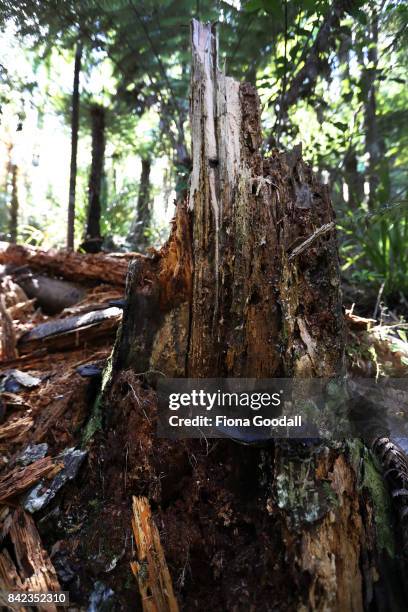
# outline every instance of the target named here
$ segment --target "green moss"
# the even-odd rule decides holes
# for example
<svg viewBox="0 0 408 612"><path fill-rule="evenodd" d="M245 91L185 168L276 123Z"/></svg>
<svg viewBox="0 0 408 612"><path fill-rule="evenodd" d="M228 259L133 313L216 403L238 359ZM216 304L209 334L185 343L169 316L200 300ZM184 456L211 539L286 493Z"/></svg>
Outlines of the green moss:
<svg viewBox="0 0 408 612"><path fill-rule="evenodd" d="M395 542L393 526L393 517L391 501L381 468L376 458L371 451L367 449L361 440L355 439L349 441L347 445L351 463L359 479L359 489L366 488L368 491L374 507L374 519L377 535L379 548L387 550L391 557L395 557Z"/></svg>
<svg viewBox="0 0 408 612"><path fill-rule="evenodd" d="M393 528L393 523L391 502L381 469L372 453L368 450L364 449L364 470L362 486L368 488L374 507L374 519L376 527L379 548L386 549L391 557L395 557L395 542Z"/></svg>
<svg viewBox="0 0 408 612"><path fill-rule="evenodd" d="M347 442L347 450L349 455L350 461L356 475L359 475L360 471L360 466L362 454L364 450L364 445L361 440L357 439L352 439Z"/></svg>
<svg viewBox="0 0 408 612"><path fill-rule="evenodd" d="M82 446L86 446L96 432L102 429L102 414L101 395L101 391L97 397L94 403L92 410L91 415L84 429L82 436Z"/></svg>
<svg viewBox="0 0 408 612"><path fill-rule="evenodd" d="M101 431L102 427L103 401L104 393L111 379L113 359L113 350L108 359L102 375L101 388L92 407L91 415L84 429L82 436L82 446L86 446L97 431Z"/></svg>

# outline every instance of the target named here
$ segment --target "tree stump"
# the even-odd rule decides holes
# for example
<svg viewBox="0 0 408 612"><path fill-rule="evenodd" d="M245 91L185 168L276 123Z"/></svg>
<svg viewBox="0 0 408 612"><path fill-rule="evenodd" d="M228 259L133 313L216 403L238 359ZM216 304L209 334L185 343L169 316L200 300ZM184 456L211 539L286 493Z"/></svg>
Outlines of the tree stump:
<svg viewBox="0 0 408 612"><path fill-rule="evenodd" d="M192 45L191 114L193 167L188 201L179 203L168 244L149 259L138 259L130 264L123 322L113 358L112 384L105 398L107 447L110 461L118 461L128 439L126 491L154 500L155 514L164 534L162 540L180 605L186 609L327 610L402 609L402 591L388 494L372 455L359 441L313 446L306 441L276 442L267 449L242 447L227 439L215 443L192 440L172 442L155 438L156 407L150 391L138 381L141 374L155 369L171 377L305 377L335 377L344 372L344 327L334 215L327 186L320 183L302 158L300 145L288 154L275 150L266 158L261 153L260 104L255 88L225 76L217 67L217 41L213 26L192 21ZM115 479L111 490L121 486Z"/></svg>

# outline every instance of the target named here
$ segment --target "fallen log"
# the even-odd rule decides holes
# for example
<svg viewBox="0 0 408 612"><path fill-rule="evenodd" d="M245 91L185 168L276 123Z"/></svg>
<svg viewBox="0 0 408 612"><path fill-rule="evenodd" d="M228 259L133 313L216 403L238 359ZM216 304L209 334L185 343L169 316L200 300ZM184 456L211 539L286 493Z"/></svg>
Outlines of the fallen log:
<svg viewBox="0 0 408 612"><path fill-rule="evenodd" d="M25 246L8 244L3 242L0 246L0 264L19 266L28 266L32 269L46 271L69 280L78 281L98 281L121 286L125 285L128 264L131 259L146 259L146 257L137 253L115 254L84 254L52 249L47 251Z"/></svg>
<svg viewBox="0 0 408 612"><path fill-rule="evenodd" d="M40 324L22 336L18 343L18 347L21 353L29 353L41 347L46 347L48 351L54 352L60 350L65 350L77 347L91 341L93 342L101 338L107 339L114 336L122 315L122 310L115 307L100 310L61 319L58 319Z"/></svg>
<svg viewBox="0 0 408 612"><path fill-rule="evenodd" d="M56 475L60 470L62 466L54 462L51 457L47 456L25 467L18 467L12 470L4 476L0 478L0 502L3 502L20 494L28 489L42 478Z"/></svg>
<svg viewBox="0 0 408 612"><path fill-rule="evenodd" d="M138 561L131 562L131 569L138 582L144 612L178 612L179 608L174 593L170 574L166 562L157 527L152 517L149 502L145 497L133 497L133 516L132 525L138 553Z"/></svg>
<svg viewBox="0 0 408 612"><path fill-rule="evenodd" d="M61 589L55 569L47 553L44 549L34 522L30 515L19 508L6 519L3 531L3 537L8 536L13 547L14 554L12 557L6 549L0 553L0 590L19 590L37 593L52 592L59 592ZM56 606L52 604L36 605L37 610L57 611Z"/></svg>
<svg viewBox="0 0 408 612"><path fill-rule="evenodd" d="M52 278L42 274L35 274L28 270L20 271L13 275L14 280L24 291L28 297L35 300L37 306L41 307L43 312L50 315L60 313L63 309L74 305L83 300L86 294L86 289L81 285L69 281Z"/></svg>

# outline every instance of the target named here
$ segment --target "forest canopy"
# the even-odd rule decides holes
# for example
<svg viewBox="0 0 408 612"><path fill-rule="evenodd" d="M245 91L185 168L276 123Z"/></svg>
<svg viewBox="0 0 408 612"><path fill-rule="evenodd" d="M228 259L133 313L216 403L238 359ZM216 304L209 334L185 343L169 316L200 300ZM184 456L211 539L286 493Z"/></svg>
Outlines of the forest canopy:
<svg viewBox="0 0 408 612"><path fill-rule="evenodd" d="M392 304L406 305L408 244L407 181L407 39L408 7L404 1L308 0L189 1L89 0L81 2L47 0L41 1L1 2L0 135L0 233L3 240L45 247L67 245L86 250L139 250L162 244L178 198L182 198L188 185L191 161L189 115L190 45L189 23L193 17L218 24L221 67L231 75L256 85L261 97L265 155L277 148L291 148L301 143L304 156L330 189L337 214L344 279L347 285L365 286L371 304L380 291Z"/></svg>

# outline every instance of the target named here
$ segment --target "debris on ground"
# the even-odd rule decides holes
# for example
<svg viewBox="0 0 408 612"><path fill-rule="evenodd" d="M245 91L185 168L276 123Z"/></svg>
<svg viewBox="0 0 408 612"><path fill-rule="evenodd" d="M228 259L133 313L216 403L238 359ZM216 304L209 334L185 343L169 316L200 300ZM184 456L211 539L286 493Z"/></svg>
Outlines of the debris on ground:
<svg viewBox="0 0 408 612"><path fill-rule="evenodd" d="M89 255L11 246L0 251L0 264L5 264L0 277L2 303L7 315L7 325L0 325L0 589L69 591L79 610L112 610L119 595L114 585L122 584L126 601L133 602L139 597L143 608L150 611L151 593L164 610L177 611L177 594L192 572L199 573L202 550L219 543L219 551L212 561L211 570L216 575L221 573L227 548L222 546L222 529L235 529L237 525L247 525L248 540L237 541L236 548L245 551L248 557L235 563L238 578L243 565L270 562L260 557L250 530L260 529L260 537L267 536L262 524L269 517L259 514L252 476L259 461L259 451L234 445L230 462L223 461L223 447L232 441L183 441L172 449L172 464L167 463L169 441L154 442L155 419L152 393L134 372L124 370L117 381L110 407L121 406L121 417L115 427L106 427L97 408L103 372L107 366L122 315L125 277L130 255ZM348 369L354 376L371 377L382 374L407 376L408 346L404 321L382 326L374 319L361 317L352 310L345 313L348 330ZM17 283L28 274L41 280L42 286L59 286L59 310L43 297ZM242 507L232 503L231 490L240 486ZM235 466L239 464L245 482L236 480ZM202 498L200 516L194 514L194 503ZM275 544L272 534L267 544L273 552ZM187 605L194 609L194 598L187 599ZM183 538L175 539L172 533L183 533Z"/></svg>

